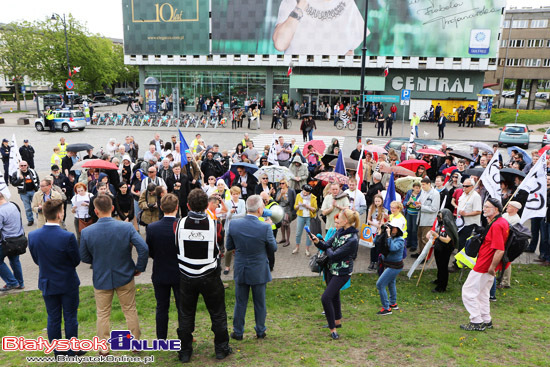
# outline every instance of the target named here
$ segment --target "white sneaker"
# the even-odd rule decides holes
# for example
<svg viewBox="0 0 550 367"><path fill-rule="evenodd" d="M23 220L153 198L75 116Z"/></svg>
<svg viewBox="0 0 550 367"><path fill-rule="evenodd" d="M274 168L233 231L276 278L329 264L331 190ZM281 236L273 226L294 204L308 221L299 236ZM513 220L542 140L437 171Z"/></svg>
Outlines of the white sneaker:
<svg viewBox="0 0 550 367"><path fill-rule="evenodd" d="M299 252L299 248L295 248L292 252L292 254L297 254Z"/></svg>
<svg viewBox="0 0 550 367"><path fill-rule="evenodd" d="M310 252L306 249L305 254L308 258L310 256Z"/></svg>

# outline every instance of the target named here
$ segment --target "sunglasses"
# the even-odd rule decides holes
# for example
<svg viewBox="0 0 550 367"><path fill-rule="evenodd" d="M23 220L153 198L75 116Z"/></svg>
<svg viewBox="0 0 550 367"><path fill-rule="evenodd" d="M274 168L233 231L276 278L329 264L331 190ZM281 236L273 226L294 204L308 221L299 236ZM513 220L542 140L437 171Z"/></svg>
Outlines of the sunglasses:
<svg viewBox="0 0 550 367"><path fill-rule="evenodd" d="M286 185L286 183L284 182L280 182L280 185Z"/></svg>
<svg viewBox="0 0 550 367"><path fill-rule="evenodd" d="M263 177L262 180L268 180L268 178L267 177Z"/></svg>
<svg viewBox="0 0 550 367"><path fill-rule="evenodd" d="M463 185L464 188L472 187L474 185Z"/></svg>

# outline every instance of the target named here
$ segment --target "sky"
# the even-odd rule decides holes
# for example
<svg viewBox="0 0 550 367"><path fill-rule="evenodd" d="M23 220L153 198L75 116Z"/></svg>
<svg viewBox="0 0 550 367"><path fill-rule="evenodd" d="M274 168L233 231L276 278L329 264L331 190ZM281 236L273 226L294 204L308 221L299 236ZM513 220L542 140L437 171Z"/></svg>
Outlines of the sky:
<svg viewBox="0 0 550 367"><path fill-rule="evenodd" d="M19 21L24 20L31 21L51 16L54 12L61 15L70 13L78 20L86 23L89 30L93 33L98 33L106 37L117 38L123 39L122 12L122 5L121 0L95 0L91 1L75 0L18 0L14 1L2 0L3 3L9 1L9 6L3 5L3 9L0 13L0 23L8 23L12 21ZM507 7L539 7L542 5L550 6L550 0L507 0Z"/></svg>

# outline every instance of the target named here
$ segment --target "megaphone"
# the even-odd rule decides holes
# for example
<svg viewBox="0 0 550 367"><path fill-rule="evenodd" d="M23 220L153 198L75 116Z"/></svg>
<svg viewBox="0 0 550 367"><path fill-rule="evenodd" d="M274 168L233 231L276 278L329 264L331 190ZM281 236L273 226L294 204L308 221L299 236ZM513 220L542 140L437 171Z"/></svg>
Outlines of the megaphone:
<svg viewBox="0 0 550 367"><path fill-rule="evenodd" d="M269 208L270 209L264 208L263 215L261 216L265 218L270 217L273 223L277 224L281 222L284 216L284 211L282 207L278 205L274 205Z"/></svg>

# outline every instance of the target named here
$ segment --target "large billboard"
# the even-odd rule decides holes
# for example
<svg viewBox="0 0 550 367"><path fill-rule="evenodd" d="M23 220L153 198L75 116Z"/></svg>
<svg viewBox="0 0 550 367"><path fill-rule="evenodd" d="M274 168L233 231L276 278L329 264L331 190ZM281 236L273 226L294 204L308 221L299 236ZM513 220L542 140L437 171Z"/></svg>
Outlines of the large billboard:
<svg viewBox="0 0 550 367"><path fill-rule="evenodd" d="M209 2L204 0L123 0L124 48L126 54L163 55L185 55L189 54L196 55L206 54L210 53L209 38Z"/></svg>
<svg viewBox="0 0 550 367"><path fill-rule="evenodd" d="M127 54L266 54L349 55L361 53L364 26L365 0L201 0L196 2L197 22L177 23L177 19L164 20L167 16L182 14L172 9L192 9L195 0L160 0L166 3L159 3L149 0L124 0L123 4L132 4L132 15L128 15L129 7L123 5L125 25L125 49ZM502 19L502 10L507 0L407 0L397 1L370 0L368 4L367 31L367 55L380 56L460 57L495 58L498 47L498 36ZM158 22L137 24L133 13L138 5L141 12ZM180 35L185 36L184 42L167 42ZM140 30L135 35L127 26L129 18L134 30ZM158 43L166 45L161 52L151 52L160 49ZM210 23L208 17L208 8L211 13ZM134 52L138 49L149 52Z"/></svg>

